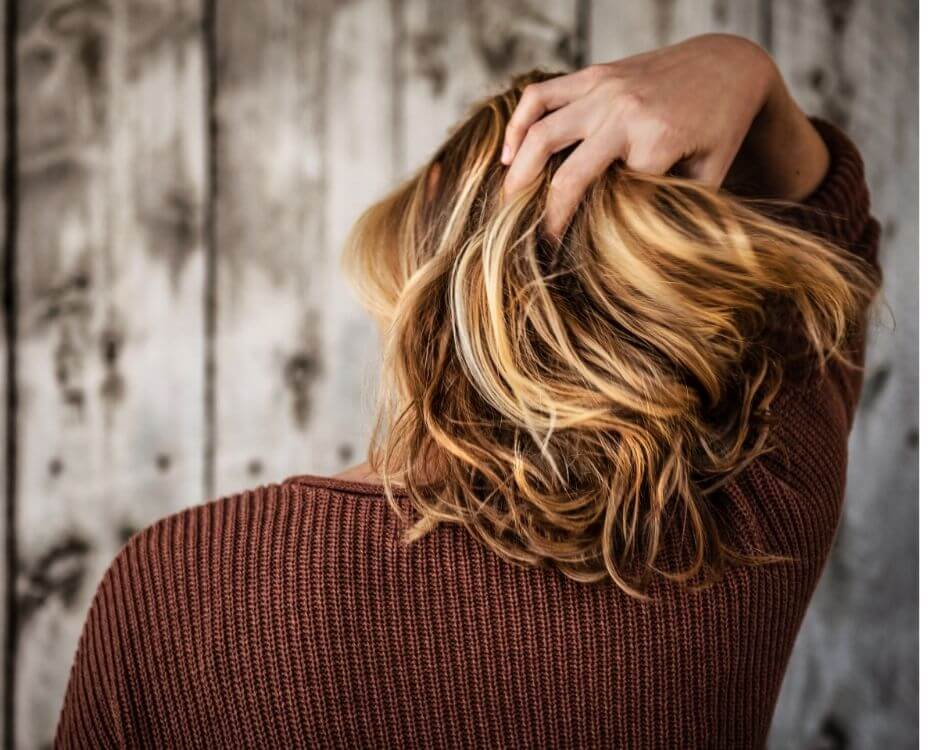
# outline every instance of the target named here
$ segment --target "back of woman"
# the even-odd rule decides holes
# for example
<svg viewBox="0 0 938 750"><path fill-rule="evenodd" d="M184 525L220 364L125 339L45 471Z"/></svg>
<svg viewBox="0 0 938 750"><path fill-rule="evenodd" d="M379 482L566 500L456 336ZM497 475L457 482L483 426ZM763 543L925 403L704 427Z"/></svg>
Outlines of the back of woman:
<svg viewBox="0 0 938 750"><path fill-rule="evenodd" d="M472 110L423 169L363 215L349 241L346 267L382 333L382 403L366 466L339 477L303 475L187 510L153 524L128 542L102 580L79 645L55 745L62 747L760 747L764 744L791 648L832 543L843 503L849 433L861 386L866 319L879 282L877 222L871 217L861 158L844 133L824 121L804 119L776 80L740 112L729 151L654 141L659 164L638 164L640 138L632 131L626 153L599 155L603 127L577 133L568 122L589 123L589 100L641 75L665 91L659 68L680 70L684 87L693 86L687 46L652 58L556 77L534 72ZM686 43L712 65L738 65L739 41ZM648 100L633 96L603 123L617 122Z"/></svg>

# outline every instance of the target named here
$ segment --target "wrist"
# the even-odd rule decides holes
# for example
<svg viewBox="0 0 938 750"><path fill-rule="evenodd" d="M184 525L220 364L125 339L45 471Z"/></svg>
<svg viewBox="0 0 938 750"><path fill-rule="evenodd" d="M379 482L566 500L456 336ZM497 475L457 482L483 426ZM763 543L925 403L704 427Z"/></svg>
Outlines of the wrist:
<svg viewBox="0 0 938 750"><path fill-rule="evenodd" d="M826 146L810 122L791 96L777 67L769 57L770 69L764 82L763 98L727 178L727 188L745 195L799 201L811 194L826 174L829 158Z"/></svg>

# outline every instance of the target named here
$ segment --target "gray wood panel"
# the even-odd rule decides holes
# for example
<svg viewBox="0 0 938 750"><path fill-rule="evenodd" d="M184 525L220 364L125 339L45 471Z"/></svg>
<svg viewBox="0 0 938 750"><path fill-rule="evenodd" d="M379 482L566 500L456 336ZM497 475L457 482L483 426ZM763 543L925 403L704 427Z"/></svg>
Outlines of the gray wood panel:
<svg viewBox="0 0 938 750"><path fill-rule="evenodd" d="M573 5L559 2L534 8L526 4L375 0L346 5L260 4L245 8L220 4L217 22L218 193L215 207L218 269L216 371L215 488L217 495L300 472L330 473L363 459L373 410L377 340L372 327L339 279L338 260L346 233L361 210L427 157L470 102L513 72L541 64L570 67L575 33Z"/></svg>
<svg viewBox="0 0 938 750"><path fill-rule="evenodd" d="M917 603L918 444L917 397L918 284L917 11L915 2L882 3L875 0L820 3L800 1L773 4L772 48L803 109L838 122L855 139L865 159L874 211L884 227L881 248L886 309L870 334L865 389L852 431L846 502L841 527L828 564L798 638L777 710L771 746L793 750L807 747L896 748L917 747L918 687L916 663L918 646Z"/></svg>
<svg viewBox="0 0 938 750"><path fill-rule="evenodd" d="M739 34L755 40L761 39L764 14L763 3L746 0L635 0L626 3L615 0L592 0L588 41L590 62L606 62L642 52L700 34L714 32Z"/></svg>
<svg viewBox="0 0 938 750"><path fill-rule="evenodd" d="M203 340L201 334L204 278L201 218L205 197L205 119L198 1L132 3L20 2L17 34L19 158L18 310L17 543L19 554L16 576L18 634L15 659L15 746L34 749L50 743L82 622L100 576L123 541L145 523L201 499Z"/></svg>
<svg viewBox="0 0 938 750"><path fill-rule="evenodd" d="M333 472L363 450L367 420L362 413L360 382L369 348L368 326L338 278L337 258L343 236L357 213L391 184L392 5L379 1L353 4L293 3L219 4L216 28L218 189L216 205L217 275L215 362L215 492L220 495L299 472Z"/></svg>
<svg viewBox="0 0 938 750"><path fill-rule="evenodd" d="M403 4L404 45L400 99L401 136L399 164L407 173L425 161L442 141L447 132L475 101L507 84L511 76L538 67L545 70L566 71L574 69L581 53L576 4L567 0L532 3L523 1L469 0L450 2L443 0L409 0Z"/></svg>
<svg viewBox="0 0 938 750"><path fill-rule="evenodd" d="M773 728L771 747L913 747L916 736L917 320L917 15L915 3L871 0L398 0L235 2L224 0L16 0L17 124L16 360L15 519L16 570L1 578L16 581L16 635L12 690L15 747L34 748L49 744L82 620L100 575L124 539L145 524L177 508L299 472L332 473L363 458L373 411L377 334L339 277L338 259L347 230L363 208L426 159L469 104L531 66L564 71L586 62L610 60L706 31L741 33L771 48L804 108L844 124L866 156L876 211L883 221L886 296L894 316L871 340L868 383L853 435L847 506L840 534L794 653Z"/></svg>

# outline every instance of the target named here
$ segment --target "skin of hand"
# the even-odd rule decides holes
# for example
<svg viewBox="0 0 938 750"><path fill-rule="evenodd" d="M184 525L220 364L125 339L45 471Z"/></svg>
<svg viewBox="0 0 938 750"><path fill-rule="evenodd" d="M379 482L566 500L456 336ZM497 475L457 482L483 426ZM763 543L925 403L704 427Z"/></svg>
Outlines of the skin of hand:
<svg viewBox="0 0 938 750"><path fill-rule="evenodd" d="M552 154L578 143L551 180L545 222L548 235L560 236L590 184L617 158L634 171L661 175L669 172L694 179L718 189L721 185L753 196L798 200L812 193L827 171L829 156L824 142L791 97L777 68L763 48L739 36L709 33L663 48L609 63L593 65L573 73L527 86L508 124L501 160L509 167L503 187L508 199L535 179Z"/></svg>

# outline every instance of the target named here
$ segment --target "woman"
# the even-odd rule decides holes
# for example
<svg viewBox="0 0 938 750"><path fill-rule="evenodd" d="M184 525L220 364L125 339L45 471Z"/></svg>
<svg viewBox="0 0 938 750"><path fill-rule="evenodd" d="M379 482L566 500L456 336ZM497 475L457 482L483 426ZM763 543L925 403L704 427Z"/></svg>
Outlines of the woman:
<svg viewBox="0 0 938 750"><path fill-rule="evenodd" d="M765 52L740 38L713 35L565 76L529 75L475 109L422 170L361 218L348 244L348 269L382 330L385 389L368 463L337 477L301 476L176 514L139 533L122 550L101 582L79 645L56 739L58 747L343 747L376 746L762 747L794 639L830 548L843 501L847 438L861 383L866 318L879 281L877 239L859 154L837 127L803 116Z"/></svg>

